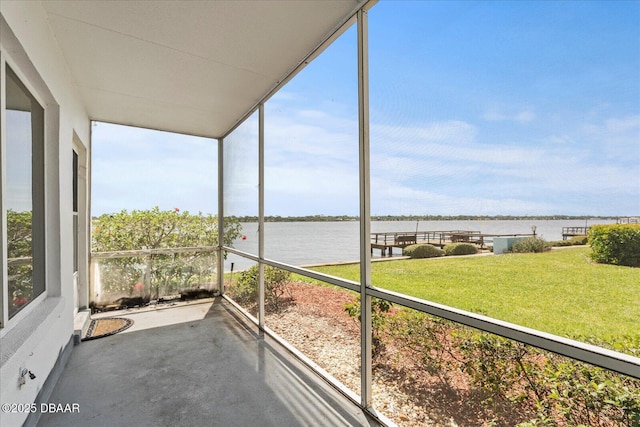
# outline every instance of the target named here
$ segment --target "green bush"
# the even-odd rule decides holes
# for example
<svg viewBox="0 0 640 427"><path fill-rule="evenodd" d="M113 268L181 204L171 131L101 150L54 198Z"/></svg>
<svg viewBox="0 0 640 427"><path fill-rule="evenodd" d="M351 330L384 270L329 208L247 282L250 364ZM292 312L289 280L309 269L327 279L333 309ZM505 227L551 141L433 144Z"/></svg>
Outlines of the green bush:
<svg viewBox="0 0 640 427"><path fill-rule="evenodd" d="M285 270L279 269L265 264L264 271L265 305L273 309L278 309L289 300L287 292L287 285L290 281L291 273ZM257 304L258 294L258 286L259 266L255 265L245 271L243 271L235 284L229 288L228 292L231 297L239 303L249 305L253 305Z"/></svg>
<svg viewBox="0 0 640 427"><path fill-rule="evenodd" d="M550 248L549 244L545 240L535 237L528 237L518 241L514 243L512 247L511 252L518 253L540 253L549 250Z"/></svg>
<svg viewBox="0 0 640 427"><path fill-rule="evenodd" d="M484 408L501 406L508 411L492 413L494 425L516 425L503 417L514 410L527 415L528 421L518 423L518 427L549 426L640 426L640 381L635 379L488 333L480 331L413 310L403 309L396 314L387 318L386 326L387 346L394 349L394 357L388 360L400 369L404 364L429 373L450 387L454 377L464 376L475 396L481 397ZM615 343L606 347L636 354L638 342L635 338L622 337ZM589 342L596 345L604 344L595 340Z"/></svg>
<svg viewBox="0 0 640 427"><path fill-rule="evenodd" d="M413 310L401 309L397 314L388 318L386 331L390 341L399 350L396 354L396 361L406 357L410 361L409 366L413 366L432 375L436 375L442 381L446 383L451 373L456 372L461 368L454 363L452 342L458 331L452 322Z"/></svg>
<svg viewBox="0 0 640 427"><path fill-rule="evenodd" d="M547 243L552 247L566 247L571 246L574 244L569 240L560 240L556 241L552 241Z"/></svg>
<svg viewBox="0 0 640 427"><path fill-rule="evenodd" d="M372 357L375 359L382 353L385 347L384 343L381 337L382 331L384 329L387 319L387 315L392 305L392 303L386 300L373 297L371 303L372 346ZM360 294L350 302L345 303L344 306L345 311L351 318L356 318L361 322L361 313Z"/></svg>
<svg viewBox="0 0 640 427"><path fill-rule="evenodd" d="M156 206L152 209L144 210L123 211L111 214L104 214L92 220L91 252L101 252L199 247L214 247L218 245L218 218L210 214L191 214L176 208L165 211ZM188 289L208 288L210 283L215 282L216 268L216 252L195 250L175 253L150 252L144 255L136 255L100 260L102 288L101 303L122 296L139 296L149 300L172 295ZM224 231L224 245L232 245L234 240L240 235L241 225L237 219L225 220Z"/></svg>
<svg viewBox="0 0 640 427"><path fill-rule="evenodd" d="M445 246L444 251L445 255L449 256L456 255L466 255L475 254L479 251L475 244L467 243L453 243Z"/></svg>
<svg viewBox="0 0 640 427"><path fill-rule="evenodd" d="M588 242L588 236L575 236L567 240L563 240L547 242L547 245L551 247L565 247L577 245L586 245Z"/></svg>
<svg viewBox="0 0 640 427"><path fill-rule="evenodd" d="M432 245L428 244L414 244L404 248L403 254L412 258L426 258L439 257L444 255L444 251Z"/></svg>
<svg viewBox="0 0 640 427"><path fill-rule="evenodd" d="M589 231L588 241L592 249L591 258L597 262L618 265L636 267L640 267L640 224L612 224L608 225L593 225Z"/></svg>
<svg viewBox="0 0 640 427"><path fill-rule="evenodd" d="M571 245L586 245L588 242L588 237L586 236L574 236L567 241L569 241Z"/></svg>

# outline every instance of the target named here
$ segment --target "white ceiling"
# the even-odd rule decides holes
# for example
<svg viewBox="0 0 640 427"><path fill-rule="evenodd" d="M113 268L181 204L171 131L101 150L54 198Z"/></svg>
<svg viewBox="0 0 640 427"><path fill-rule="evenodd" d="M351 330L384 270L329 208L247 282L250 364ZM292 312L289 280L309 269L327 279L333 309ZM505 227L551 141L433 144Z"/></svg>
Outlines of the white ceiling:
<svg viewBox="0 0 640 427"><path fill-rule="evenodd" d="M91 119L209 137L220 137L224 134L357 10L364 0L269 0L237 1L43 1L42 5L48 14L52 30L58 41Z"/></svg>

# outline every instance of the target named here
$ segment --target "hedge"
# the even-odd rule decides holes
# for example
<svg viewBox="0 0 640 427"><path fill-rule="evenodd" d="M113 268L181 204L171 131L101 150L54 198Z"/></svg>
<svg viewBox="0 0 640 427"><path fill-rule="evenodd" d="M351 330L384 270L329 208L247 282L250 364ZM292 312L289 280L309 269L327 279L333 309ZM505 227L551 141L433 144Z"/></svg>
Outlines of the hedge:
<svg viewBox="0 0 640 427"><path fill-rule="evenodd" d="M586 245L588 242L588 237L586 236L574 236L570 238L569 241L571 244L572 245Z"/></svg>
<svg viewBox="0 0 640 427"><path fill-rule="evenodd" d="M591 258L597 262L625 266L640 267L640 224L611 224L607 225L595 225L590 228L588 236L588 241L591 246L592 250Z"/></svg>
<svg viewBox="0 0 640 427"><path fill-rule="evenodd" d="M444 251L432 245L428 244L414 244L404 248L403 254L412 258L426 258L439 257L444 255Z"/></svg>
<svg viewBox="0 0 640 427"><path fill-rule="evenodd" d="M540 253L549 250L550 248L549 244L545 240L535 237L528 237L518 241L513 244L511 251L515 253Z"/></svg>
<svg viewBox="0 0 640 427"><path fill-rule="evenodd" d="M453 243L445 246L444 251L445 255L449 256L456 255L466 255L475 254L479 251L475 244L467 243Z"/></svg>

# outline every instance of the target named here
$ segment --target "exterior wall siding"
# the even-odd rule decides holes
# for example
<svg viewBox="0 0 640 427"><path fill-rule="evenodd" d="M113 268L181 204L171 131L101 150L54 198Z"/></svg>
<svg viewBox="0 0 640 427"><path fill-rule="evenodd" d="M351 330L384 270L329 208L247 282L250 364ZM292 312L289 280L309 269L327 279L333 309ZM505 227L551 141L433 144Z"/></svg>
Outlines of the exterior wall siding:
<svg viewBox="0 0 640 427"><path fill-rule="evenodd" d="M85 153L89 154L90 121L70 78L64 59L50 30L44 10L39 2L2 1L0 11L2 66L9 65L32 91L45 108L45 226L46 291L8 322L0 331L0 402L22 404L36 402L42 392L44 384L59 358L69 343L73 334L74 300L73 273L72 165L72 146L80 144ZM3 412L0 416L0 423L4 426L22 425L29 414L24 412L18 413ZM19 373L24 368L36 375L34 379L27 378L25 385L18 384ZM80 277L80 283L87 283L86 278ZM86 211L79 214L89 217ZM88 200L88 191L84 195Z"/></svg>

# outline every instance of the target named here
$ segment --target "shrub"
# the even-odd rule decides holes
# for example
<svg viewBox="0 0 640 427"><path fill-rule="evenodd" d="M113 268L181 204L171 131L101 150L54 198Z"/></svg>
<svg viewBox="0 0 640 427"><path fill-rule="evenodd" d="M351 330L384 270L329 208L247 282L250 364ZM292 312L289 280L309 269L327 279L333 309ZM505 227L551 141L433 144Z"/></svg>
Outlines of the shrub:
<svg viewBox="0 0 640 427"><path fill-rule="evenodd" d="M389 301L373 297L371 303L371 307L372 311L371 315L372 335L372 357L375 359L381 354L384 349L384 343L381 337L383 330L387 320L387 315L392 305ZM344 308L350 317L355 318L357 317L358 321L361 321L361 313L360 294L350 302L344 303Z"/></svg>
<svg viewBox="0 0 640 427"><path fill-rule="evenodd" d="M515 253L538 253L546 251L550 249L550 247L547 242L542 239L535 237L528 237L518 241L513 244L511 251Z"/></svg>
<svg viewBox="0 0 640 427"><path fill-rule="evenodd" d="M407 357L416 367L440 378L444 382L448 381L449 373L459 371L459 366L455 366L451 343L452 339L451 334L457 334L456 326L449 321L414 310L402 309L394 316L390 316L387 323L387 333L394 347L402 350L394 355L398 360L403 357Z"/></svg>
<svg viewBox="0 0 640 427"><path fill-rule="evenodd" d="M122 211L114 214L104 214L92 220L92 233L91 252L99 252L217 246L218 242L218 217L208 214L191 214L187 211L181 211L177 208L170 210L162 211L157 206L149 210ZM214 280L216 271L216 252L206 251L191 251L171 253L153 252L149 254L103 260L101 269L102 291L101 299L107 295L111 296L134 295L154 299L178 293L186 289L205 287ZM230 245L240 235L241 225L237 219L230 219L224 226L224 245ZM141 280L144 275L149 280Z"/></svg>
<svg viewBox="0 0 640 427"><path fill-rule="evenodd" d="M586 245L588 242L588 237L586 236L574 236L567 241L569 241L571 245Z"/></svg>
<svg viewBox="0 0 640 427"><path fill-rule="evenodd" d="M439 257L444 255L444 251L432 245L428 244L414 244L416 245L411 245L404 248L403 254L412 258L426 258Z"/></svg>
<svg viewBox="0 0 640 427"><path fill-rule="evenodd" d="M483 332L468 332L466 339L459 341L461 356L462 370L468 374L474 386L504 401L533 403L536 410L536 418L523 425L558 425L581 426L585 425L602 426L618 425L637 426L640 419L640 384L637 380L603 369ZM566 423L548 424L550 420L564 419Z"/></svg>
<svg viewBox="0 0 640 427"><path fill-rule="evenodd" d="M640 426L640 380L550 353L546 351L412 310L403 309L395 315L388 318L386 327L389 339L388 345L396 351L392 362L402 369L399 362L406 358L410 361L409 365L433 375L449 387L453 384L451 374L455 372L464 377L475 396L481 397L484 405L495 403L494 409L500 406L527 413L530 421L516 424L520 427L547 426ZM637 353L638 339L623 337L607 347L633 354ZM513 425L496 412L494 422L499 425ZM586 340L595 345L605 344L596 340Z"/></svg>
<svg viewBox="0 0 640 427"><path fill-rule="evenodd" d="M560 240L556 241L552 241L547 243L552 247L566 247L571 246L574 244L569 240Z"/></svg>
<svg viewBox="0 0 640 427"><path fill-rule="evenodd" d="M445 255L449 256L456 255L466 255L475 254L479 251L475 244L467 243L453 243L445 246L444 251Z"/></svg>
<svg viewBox="0 0 640 427"><path fill-rule="evenodd" d="M461 356L461 370L468 374L474 386L487 392L491 396L495 396L502 400L510 400L515 402L532 398L539 392L537 387L535 373L537 366L531 363L530 347L518 342L487 333L480 332L467 329L460 335L460 339L457 343ZM532 391L532 394L522 393L523 389Z"/></svg>
<svg viewBox="0 0 640 427"><path fill-rule="evenodd" d="M265 264L264 272L265 304L274 309L279 309L288 300L287 295L287 285L290 280L291 273L285 270L279 269ZM259 266L255 265L247 270L242 272L235 285L229 288L229 295L238 302L252 305L257 303L258 293L258 280Z"/></svg>
<svg viewBox="0 0 640 427"><path fill-rule="evenodd" d="M612 224L608 225L598 225L592 226L589 232L588 240L592 250L591 256L594 261L603 263L636 267L640 267L640 224Z"/></svg>
<svg viewBox="0 0 640 427"><path fill-rule="evenodd" d="M550 247L564 247L578 245L586 245L588 242L588 236L575 236L567 240L552 241L547 243Z"/></svg>

